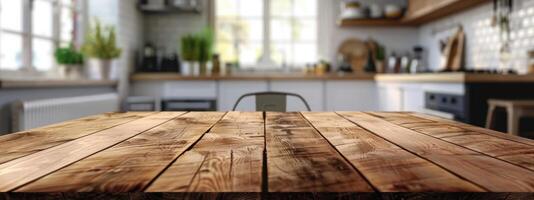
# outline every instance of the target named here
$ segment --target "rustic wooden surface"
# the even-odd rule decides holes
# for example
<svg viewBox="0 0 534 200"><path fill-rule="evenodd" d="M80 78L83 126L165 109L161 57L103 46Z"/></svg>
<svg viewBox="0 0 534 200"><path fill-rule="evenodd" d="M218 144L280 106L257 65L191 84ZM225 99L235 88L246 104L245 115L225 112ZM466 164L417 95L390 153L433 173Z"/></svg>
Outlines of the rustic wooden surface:
<svg viewBox="0 0 534 200"><path fill-rule="evenodd" d="M298 198L372 199L376 198L391 199L415 199L432 196L432 194L411 195L407 194L354 196L355 192L534 192L534 141L434 117L415 113L355 112L298 113L222 112L162 112L158 113L129 113L100 115L0 137L0 192L162 192L182 192L181 196L167 196L171 194L117 194L116 199L170 199L180 197L186 199L224 199L228 198L259 199L292 199L276 192L311 192ZM500 194L496 196L485 196L480 193L472 197L491 199L513 199L530 198L533 196ZM20 194L0 195L0 199L32 199L32 193ZM50 194L50 198L78 199L83 197ZM230 192L227 196L209 192ZM100 196L96 193L94 198L110 198ZM327 195L319 192L336 192ZM257 192L273 192L261 194Z"/></svg>

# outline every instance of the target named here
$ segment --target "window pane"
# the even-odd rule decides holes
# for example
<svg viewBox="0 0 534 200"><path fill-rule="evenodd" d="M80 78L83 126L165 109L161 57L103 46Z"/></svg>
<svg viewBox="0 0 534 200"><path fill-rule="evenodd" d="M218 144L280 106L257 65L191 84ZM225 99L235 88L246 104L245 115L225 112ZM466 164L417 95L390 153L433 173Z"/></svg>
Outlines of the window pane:
<svg viewBox="0 0 534 200"><path fill-rule="evenodd" d="M33 59L33 66L39 71L46 71L52 69L54 63L53 56L53 42L49 40L37 39L33 39L33 55L32 53Z"/></svg>
<svg viewBox="0 0 534 200"><path fill-rule="evenodd" d="M22 14L23 10L23 1L21 0L1 0L0 3L1 10L0 13L0 23L2 28L14 31L22 32L22 22L23 18Z"/></svg>
<svg viewBox="0 0 534 200"><path fill-rule="evenodd" d="M292 0L271 0L271 16L276 17L290 17L292 14Z"/></svg>
<svg viewBox="0 0 534 200"><path fill-rule="evenodd" d="M244 44L240 45L238 50L239 52L239 61L241 65L241 66L245 67L253 65L255 65L258 61L263 53L261 43L252 43L248 44Z"/></svg>
<svg viewBox="0 0 534 200"><path fill-rule="evenodd" d="M274 43L271 45L272 51L271 49L272 59L279 65L288 64L292 64L293 62L293 54L292 45L288 43Z"/></svg>
<svg viewBox="0 0 534 200"><path fill-rule="evenodd" d="M275 41L287 41L285 42L291 41L292 37L292 29L291 20L286 20L274 19L272 20L271 21L271 39Z"/></svg>
<svg viewBox="0 0 534 200"><path fill-rule="evenodd" d="M241 17L259 17L263 16L263 0L240 0L239 8L239 12Z"/></svg>
<svg viewBox="0 0 534 200"><path fill-rule="evenodd" d="M237 61L237 45L236 43L226 42L221 42L219 41L216 46L216 50L219 54L220 52L221 60L226 63L230 62L234 62Z"/></svg>
<svg viewBox="0 0 534 200"><path fill-rule="evenodd" d="M217 0L216 9L216 16L233 17L237 16L238 10L238 0Z"/></svg>
<svg viewBox="0 0 534 200"><path fill-rule="evenodd" d="M294 0L294 5L299 5L293 7L294 13L295 16L300 17L312 17L316 16L318 11L317 8L317 0Z"/></svg>
<svg viewBox="0 0 534 200"><path fill-rule="evenodd" d="M2 33L0 36L0 69L15 70L21 68L23 64L23 58L22 60L23 55L22 48L22 36L13 34L6 33Z"/></svg>
<svg viewBox="0 0 534 200"><path fill-rule="evenodd" d="M60 0L61 5L64 6L71 6L76 5L76 0Z"/></svg>
<svg viewBox="0 0 534 200"><path fill-rule="evenodd" d="M262 20L252 19L241 20L223 19L219 19L217 22L217 39L223 41L231 41L238 40L246 42L252 42L250 41L258 42L263 40L263 27Z"/></svg>
<svg viewBox="0 0 534 200"><path fill-rule="evenodd" d="M294 28L293 32L293 36L296 41L315 41L317 38L317 33L318 35L317 28L317 24L316 20L312 20L306 19L302 20L300 19L296 19L295 21L294 19L294 24L293 28Z"/></svg>
<svg viewBox="0 0 534 200"><path fill-rule="evenodd" d="M34 3L32 14L33 18L32 25L33 23L33 34L36 35L48 37L51 37L53 32L53 6L51 2L42 0L35 0Z"/></svg>
<svg viewBox="0 0 534 200"><path fill-rule="evenodd" d="M294 64L298 66L301 66L305 64L310 63L317 62L317 45L313 44L295 44L294 49Z"/></svg>
<svg viewBox="0 0 534 200"><path fill-rule="evenodd" d="M74 32L74 11L69 8L62 8L61 17L61 27L60 25L61 32L61 40L64 41L72 41Z"/></svg>

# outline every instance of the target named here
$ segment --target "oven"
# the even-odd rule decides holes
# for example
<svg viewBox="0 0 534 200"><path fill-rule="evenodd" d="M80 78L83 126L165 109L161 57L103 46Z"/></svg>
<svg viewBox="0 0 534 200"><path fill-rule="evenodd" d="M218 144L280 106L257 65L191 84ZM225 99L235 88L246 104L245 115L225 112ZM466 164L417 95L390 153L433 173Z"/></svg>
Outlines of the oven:
<svg viewBox="0 0 534 200"><path fill-rule="evenodd" d="M462 95L444 93L430 92L425 92L425 106L427 113L454 120L465 122L467 122L468 118L467 104L466 96Z"/></svg>

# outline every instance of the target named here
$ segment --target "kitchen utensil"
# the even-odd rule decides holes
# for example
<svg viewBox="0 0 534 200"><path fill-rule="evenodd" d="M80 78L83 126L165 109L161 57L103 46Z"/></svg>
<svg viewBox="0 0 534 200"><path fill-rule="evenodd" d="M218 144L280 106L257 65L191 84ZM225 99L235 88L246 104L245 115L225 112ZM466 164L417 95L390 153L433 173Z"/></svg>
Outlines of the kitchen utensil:
<svg viewBox="0 0 534 200"><path fill-rule="evenodd" d="M384 9L385 11L385 17L390 18L398 18L402 17L403 14L403 10L401 6L394 4L387 4Z"/></svg>
<svg viewBox="0 0 534 200"><path fill-rule="evenodd" d="M382 18L384 15L384 11L382 7L378 4L373 4L369 7L370 9L370 17L373 18Z"/></svg>
<svg viewBox="0 0 534 200"><path fill-rule="evenodd" d="M369 52L368 47L366 43L358 39L353 38L351 39L345 40L340 46L338 50L338 53L343 55L346 60L351 64L352 69L354 72L361 73L365 72L364 68L367 62Z"/></svg>
<svg viewBox="0 0 534 200"><path fill-rule="evenodd" d="M461 71L463 68L464 55L465 45L465 34L462 26L459 26L458 31L448 40L443 53L442 62L442 68L446 71Z"/></svg>
<svg viewBox="0 0 534 200"><path fill-rule="evenodd" d="M366 17L365 12L365 10L361 7L360 3L356 2L345 2L343 3L342 4L342 11L341 18L344 19L359 19L364 18Z"/></svg>

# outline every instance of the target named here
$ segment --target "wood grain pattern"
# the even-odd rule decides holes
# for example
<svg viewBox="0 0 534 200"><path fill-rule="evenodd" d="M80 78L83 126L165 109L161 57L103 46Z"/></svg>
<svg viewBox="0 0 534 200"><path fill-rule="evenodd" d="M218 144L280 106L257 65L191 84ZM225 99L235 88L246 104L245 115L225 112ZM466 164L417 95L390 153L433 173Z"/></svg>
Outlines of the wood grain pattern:
<svg viewBox="0 0 534 200"><path fill-rule="evenodd" d="M268 175L268 192L368 192L373 190L363 177L311 126L307 122L299 113L266 113L266 120L267 167Z"/></svg>
<svg viewBox="0 0 534 200"><path fill-rule="evenodd" d="M224 113L188 113L165 123L148 131L138 135L111 148L107 149L45 177L36 181L17 190L19 192L31 191L34 192L60 192L64 191L77 192L136 192L143 191L151 181L173 161L194 143L200 139L202 135L223 117Z"/></svg>
<svg viewBox="0 0 534 200"><path fill-rule="evenodd" d="M305 113L191 112L170 112L166 113L142 113L114 114L92 117L33 130L27 135L22 133L0 137L0 144L8 147L8 154L0 149L0 160L12 158L14 152L28 152L25 156L0 164L0 192L81 192L180 192L178 196L161 194L147 195L140 193L132 195L103 196L98 193L90 193L85 199L137 199L145 197L156 198L210 199L241 198L247 199L330 198L351 199L355 198L418 199L421 195L373 194L358 196L350 192L476 192L480 191L499 192L534 192L534 172L532 168L533 143L529 140L438 118L412 113L369 113L355 112ZM275 192L300 192L289 196ZM231 195L220 195L221 192L236 192ZM81 197L61 195L60 198ZM430 197L441 200L441 195Z"/></svg>
<svg viewBox="0 0 534 200"><path fill-rule="evenodd" d="M352 113L342 112L341 115L352 121L360 126L401 147L431 161L436 164L490 191L495 192L511 191L512 192L526 192L534 190L534 172L511 164L450 143L393 124L384 120L362 113Z"/></svg>
<svg viewBox="0 0 534 200"><path fill-rule="evenodd" d="M170 112L168 113L159 113L105 130L99 132L91 135L44 150L0 165L0 192L5 192L10 191L62 168L121 142L161 124L166 122L182 114Z"/></svg>
<svg viewBox="0 0 534 200"><path fill-rule="evenodd" d="M411 115L417 117L426 119L430 121L433 121L438 122L442 124L451 125L460 128L468 130L474 132L487 134L496 137L506 139L517 142L534 146L534 140L519 137L496 131L479 127L450 120L437 117L429 115L417 113L408 113Z"/></svg>
<svg viewBox="0 0 534 200"><path fill-rule="evenodd" d="M177 192L262 192L262 167L264 147L264 122L262 113L250 113L230 112L216 125L189 151L182 156L168 169L161 175L147 191L153 192L170 191Z"/></svg>
<svg viewBox="0 0 534 200"><path fill-rule="evenodd" d="M374 115L382 118L393 123L427 135L447 141L490 156L498 158L528 169L534 170L534 146L496 137L486 134L471 131L463 128L424 119L407 114L387 113L371 113ZM408 119L412 121L409 123L402 123L398 121L405 121ZM416 122L417 126L412 125Z"/></svg>
<svg viewBox="0 0 534 200"><path fill-rule="evenodd" d="M337 148L339 152L347 158L376 188L382 192L419 192L432 191L436 192L465 191L484 191L481 188L456 176L432 163L413 154L359 127L334 113L303 113L304 117L333 145Z"/></svg>
<svg viewBox="0 0 534 200"><path fill-rule="evenodd" d="M0 137L0 146L2 149L0 152L0 164L53 147L97 132L106 129L141 118L154 113L109 113L65 122L40 128L30 130L18 133L11 134Z"/></svg>

